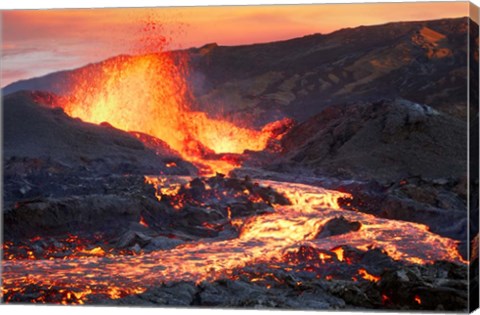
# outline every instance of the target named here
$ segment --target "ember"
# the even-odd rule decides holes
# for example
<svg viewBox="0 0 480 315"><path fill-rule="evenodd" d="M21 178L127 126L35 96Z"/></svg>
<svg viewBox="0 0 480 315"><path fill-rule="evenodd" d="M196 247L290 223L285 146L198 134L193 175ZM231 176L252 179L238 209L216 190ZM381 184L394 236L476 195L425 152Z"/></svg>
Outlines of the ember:
<svg viewBox="0 0 480 315"><path fill-rule="evenodd" d="M377 276L375 276L369 273L364 269L359 269L358 272L360 276L366 280L374 282L378 282L381 278Z"/></svg>
<svg viewBox="0 0 480 315"><path fill-rule="evenodd" d="M143 217L140 217L140 219L139 223L143 226L148 228L149 227L147 223L146 222Z"/></svg>

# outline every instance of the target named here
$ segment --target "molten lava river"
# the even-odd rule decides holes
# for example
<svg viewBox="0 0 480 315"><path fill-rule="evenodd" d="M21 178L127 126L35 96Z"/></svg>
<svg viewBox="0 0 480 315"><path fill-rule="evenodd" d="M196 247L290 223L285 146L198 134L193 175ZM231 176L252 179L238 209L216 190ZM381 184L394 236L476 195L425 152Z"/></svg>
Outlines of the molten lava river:
<svg viewBox="0 0 480 315"><path fill-rule="evenodd" d="M342 210L337 203L338 198L347 194L308 185L261 180L255 182L262 186L268 186L284 194L291 201L291 205L275 205L272 212L245 218L231 219L238 228L238 236L230 239L212 238L188 242L171 249L131 255L107 255L100 249L89 250L97 255L73 256L61 259L3 260L3 292L8 299L18 293L25 293L32 284L37 288L30 301L40 303L48 301L48 294L60 294L62 303L76 304L91 303L95 295L101 295L109 299L117 299L128 295L141 293L152 287L174 281L193 281L197 283L224 278L238 279L243 269L263 265L266 269L246 276L249 280L260 284L273 274L270 270L303 268L314 274L317 279L333 280L344 278L375 282L380 279L380 275L359 266L349 252L356 248L360 252L378 248L394 260L410 264L427 264L437 260L445 260L462 264L466 263L458 253L456 241L430 233L427 226L408 222L382 219L358 212ZM341 216L351 222L360 222L360 229L342 234L317 238L317 232L328 221ZM151 177L146 180L156 184L158 190L174 192L174 188L161 186L166 181ZM337 272L341 266L350 267L341 273ZM304 264L299 263L300 258Z"/></svg>

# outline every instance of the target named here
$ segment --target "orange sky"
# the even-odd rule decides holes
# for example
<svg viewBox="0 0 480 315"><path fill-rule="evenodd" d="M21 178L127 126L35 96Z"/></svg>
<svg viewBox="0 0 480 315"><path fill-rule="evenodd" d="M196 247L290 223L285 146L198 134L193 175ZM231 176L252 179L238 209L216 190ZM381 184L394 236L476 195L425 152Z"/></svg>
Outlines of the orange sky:
<svg viewBox="0 0 480 315"><path fill-rule="evenodd" d="M2 49L2 86L14 81L41 75L58 70L78 67L90 62L95 62L120 53L135 53L140 39L145 39L153 34L152 28L147 32L142 30L147 21L156 21L157 32L160 24L164 28L160 31L172 40L169 48L187 48L213 42L223 45L233 45L280 40L315 33L328 33L341 28L378 24L395 21L425 20L449 17L468 16L468 2L442 2L432 3L347 4L256 6L197 7L146 9L103 9L2 11L3 36Z"/></svg>

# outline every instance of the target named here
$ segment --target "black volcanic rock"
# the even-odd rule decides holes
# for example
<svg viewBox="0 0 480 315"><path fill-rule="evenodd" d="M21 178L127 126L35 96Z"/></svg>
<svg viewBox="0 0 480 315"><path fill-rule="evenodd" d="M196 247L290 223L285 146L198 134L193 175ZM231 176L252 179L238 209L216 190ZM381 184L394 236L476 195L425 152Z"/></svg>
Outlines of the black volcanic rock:
<svg viewBox="0 0 480 315"><path fill-rule="evenodd" d="M312 118L293 128L282 140L283 154L274 165L270 162L268 168L274 170L285 170L285 165L310 169L318 174L379 180L388 182L414 176L431 179L458 179L466 174L467 130L465 122L434 110L427 106L403 100L383 100L376 102L360 102L352 104L331 106Z"/></svg>
<svg viewBox="0 0 480 315"><path fill-rule="evenodd" d="M184 160L160 140L147 147L133 135L114 128L107 124L99 125L90 124L69 117L59 108L49 108L35 102L39 93L19 92L4 97L3 107L4 133L3 156L5 163L4 171L6 176L29 172L35 169L55 169L93 172L97 174L109 174L113 173L122 174L156 174L160 173L184 175L196 173L195 167ZM166 164L173 161L177 164L175 168L167 168ZM162 143L165 149L160 150Z"/></svg>
<svg viewBox="0 0 480 315"><path fill-rule="evenodd" d="M322 238L348 233L352 231L357 231L361 228L361 223L357 221L350 222L342 216L335 218L330 220L320 229L315 238Z"/></svg>

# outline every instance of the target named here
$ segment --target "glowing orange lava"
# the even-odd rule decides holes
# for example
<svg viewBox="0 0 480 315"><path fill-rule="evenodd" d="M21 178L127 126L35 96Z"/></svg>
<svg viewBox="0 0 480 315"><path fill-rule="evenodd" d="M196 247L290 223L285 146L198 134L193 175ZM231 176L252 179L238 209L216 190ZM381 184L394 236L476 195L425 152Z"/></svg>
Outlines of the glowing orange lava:
<svg viewBox="0 0 480 315"><path fill-rule="evenodd" d="M147 223L146 222L143 217L140 217L139 225L140 224L143 226L148 228L149 227Z"/></svg>
<svg viewBox="0 0 480 315"><path fill-rule="evenodd" d="M359 269L358 272L359 275L366 280L373 282L377 282L381 280L381 278L377 276L373 275L369 273L364 269L362 268L363 269Z"/></svg>
<svg viewBox="0 0 480 315"><path fill-rule="evenodd" d="M207 156L220 153L243 153L246 149L255 151L264 149L271 134L268 127L264 132L240 126L225 120L212 119L205 113L190 110L189 92L186 80L187 72L185 64L186 57L180 53L173 57L172 53L160 53L132 56L123 56L110 59L98 65L82 68L75 76L75 84L67 101L61 105L67 114L85 121L99 124L106 121L118 129L142 132L161 139L178 152L187 160L209 165L215 170L227 171L237 165L237 161L216 160L209 164Z"/></svg>
<svg viewBox="0 0 480 315"><path fill-rule="evenodd" d="M344 252L343 248L339 247L332 249L331 251L335 253L337 255L337 259L340 261L343 261L344 259Z"/></svg>

